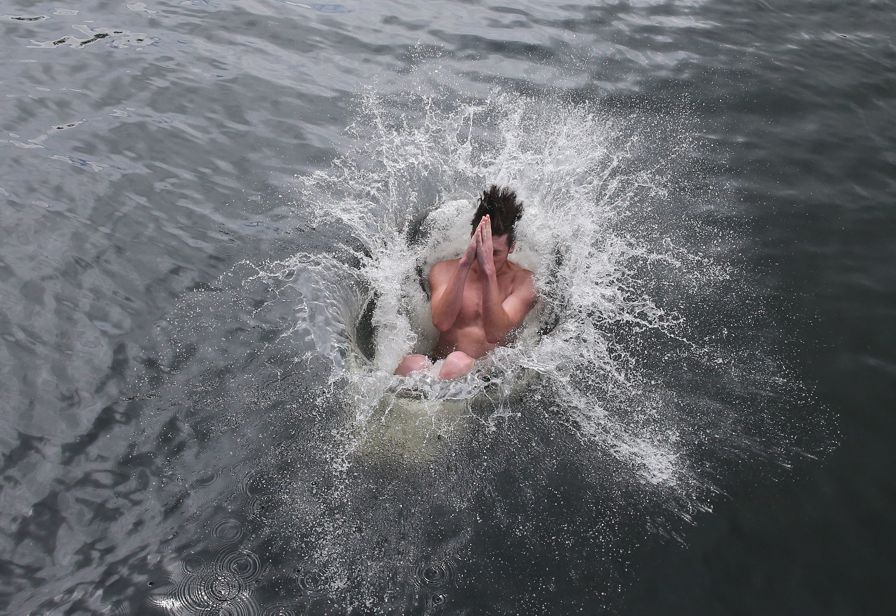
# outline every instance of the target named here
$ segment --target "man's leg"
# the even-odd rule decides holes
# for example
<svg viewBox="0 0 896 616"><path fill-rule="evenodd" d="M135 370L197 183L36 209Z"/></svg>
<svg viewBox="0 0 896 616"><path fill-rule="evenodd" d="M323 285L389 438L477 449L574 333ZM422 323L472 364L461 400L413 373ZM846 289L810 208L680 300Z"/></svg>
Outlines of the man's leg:
<svg viewBox="0 0 896 616"><path fill-rule="evenodd" d="M395 375L405 376L413 372L429 370L432 364L426 355L416 354L412 354L404 357L399 364L395 371Z"/></svg>
<svg viewBox="0 0 896 616"><path fill-rule="evenodd" d="M466 374L472 370L474 363L474 359L465 353L460 351L454 351L445 358L444 363L439 374L439 379L446 380L457 378Z"/></svg>

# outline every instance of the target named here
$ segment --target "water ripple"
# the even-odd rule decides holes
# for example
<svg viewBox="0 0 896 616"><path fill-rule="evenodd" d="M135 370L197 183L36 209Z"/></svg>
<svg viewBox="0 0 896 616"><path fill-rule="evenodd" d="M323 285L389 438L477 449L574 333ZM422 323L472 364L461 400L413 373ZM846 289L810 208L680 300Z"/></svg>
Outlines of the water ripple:
<svg viewBox="0 0 896 616"><path fill-rule="evenodd" d="M264 616L296 616L296 612L291 608L287 606L283 605L277 605L273 606L270 606L264 610Z"/></svg>
<svg viewBox="0 0 896 616"><path fill-rule="evenodd" d="M255 616L261 613L260 607L250 595L250 588L239 576L219 571L204 570L195 574L185 576L177 587L172 596L158 599L157 604L177 613L198 614L213 614L239 616Z"/></svg>
<svg viewBox="0 0 896 616"><path fill-rule="evenodd" d="M204 559L199 554L187 554L182 561L182 568L185 573L190 574L197 573L204 567L205 563Z"/></svg>
<svg viewBox="0 0 896 616"><path fill-rule="evenodd" d="M215 538L226 543L233 543L238 541L243 535L244 530L242 524L233 518L220 521L215 526L212 533Z"/></svg>
<svg viewBox="0 0 896 616"><path fill-rule="evenodd" d="M418 565L416 572L415 583L422 587L435 590L447 588L454 585L456 577L456 564L450 557L444 559Z"/></svg>
<svg viewBox="0 0 896 616"><path fill-rule="evenodd" d="M299 578L299 584L302 590L310 594L321 592L326 585L326 580L322 575L314 571L300 571Z"/></svg>
<svg viewBox="0 0 896 616"><path fill-rule="evenodd" d="M215 567L216 571L226 574L234 575L244 582L248 583L256 580L263 574L263 566L258 556L252 552L245 550L240 550L236 552L220 553L215 562Z"/></svg>

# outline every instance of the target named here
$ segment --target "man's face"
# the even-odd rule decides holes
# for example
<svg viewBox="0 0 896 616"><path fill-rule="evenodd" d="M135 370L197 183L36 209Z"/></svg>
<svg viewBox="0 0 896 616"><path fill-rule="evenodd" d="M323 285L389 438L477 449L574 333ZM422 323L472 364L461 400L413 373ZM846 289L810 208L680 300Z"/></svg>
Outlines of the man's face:
<svg viewBox="0 0 896 616"><path fill-rule="evenodd" d="M500 272L506 263L509 254L513 251L513 247L508 244L509 236L508 234L498 236L496 235L492 237L493 249L493 259L496 272Z"/></svg>

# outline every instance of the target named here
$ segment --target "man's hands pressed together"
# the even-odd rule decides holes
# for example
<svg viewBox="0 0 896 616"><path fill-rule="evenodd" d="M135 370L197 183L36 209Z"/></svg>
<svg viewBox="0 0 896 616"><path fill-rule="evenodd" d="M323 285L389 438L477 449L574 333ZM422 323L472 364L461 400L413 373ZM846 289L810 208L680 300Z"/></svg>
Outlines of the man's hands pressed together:
<svg viewBox="0 0 896 616"><path fill-rule="evenodd" d="M478 232L481 227L481 222L476 231L471 236L467 246L459 262L459 267L467 269L474 263L477 258L478 248Z"/></svg>
<svg viewBox="0 0 896 616"><path fill-rule="evenodd" d="M493 255L493 244L490 217L486 214L481 220L474 235L476 246L476 258L483 273L487 276L491 276L495 274L495 269Z"/></svg>
<svg viewBox="0 0 896 616"><path fill-rule="evenodd" d="M472 235L459 264L463 268L469 268L474 262L478 262L479 266L485 275L489 275L495 272L493 254L493 245L490 218L487 214L480 221L476 229Z"/></svg>

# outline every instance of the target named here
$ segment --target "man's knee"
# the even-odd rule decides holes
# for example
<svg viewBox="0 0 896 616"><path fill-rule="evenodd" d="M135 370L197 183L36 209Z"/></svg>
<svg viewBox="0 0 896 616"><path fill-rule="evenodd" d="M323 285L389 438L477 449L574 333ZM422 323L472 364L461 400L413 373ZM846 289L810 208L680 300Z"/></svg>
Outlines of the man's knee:
<svg viewBox="0 0 896 616"><path fill-rule="evenodd" d="M413 372L428 370L431 366L428 356L417 354L412 354L404 357L399 364L395 371L396 375L404 376Z"/></svg>
<svg viewBox="0 0 896 616"><path fill-rule="evenodd" d="M439 379L455 379L468 373L472 370L475 360L464 352L456 351L451 353L445 358L444 363L439 374Z"/></svg>

